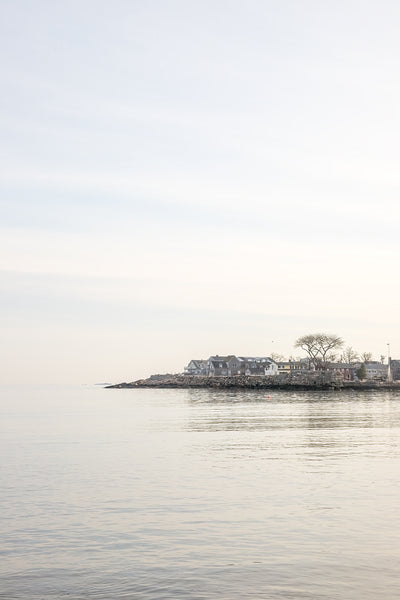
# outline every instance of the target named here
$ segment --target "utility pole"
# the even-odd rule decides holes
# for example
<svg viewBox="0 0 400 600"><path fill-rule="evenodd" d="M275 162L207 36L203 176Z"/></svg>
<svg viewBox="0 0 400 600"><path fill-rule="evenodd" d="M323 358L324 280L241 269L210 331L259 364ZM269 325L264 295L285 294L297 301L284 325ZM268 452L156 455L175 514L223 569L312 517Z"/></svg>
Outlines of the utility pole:
<svg viewBox="0 0 400 600"><path fill-rule="evenodd" d="M391 370L391 364L390 349L390 345L391 344L387 343L388 351L388 366L387 379L390 384L393 380Z"/></svg>

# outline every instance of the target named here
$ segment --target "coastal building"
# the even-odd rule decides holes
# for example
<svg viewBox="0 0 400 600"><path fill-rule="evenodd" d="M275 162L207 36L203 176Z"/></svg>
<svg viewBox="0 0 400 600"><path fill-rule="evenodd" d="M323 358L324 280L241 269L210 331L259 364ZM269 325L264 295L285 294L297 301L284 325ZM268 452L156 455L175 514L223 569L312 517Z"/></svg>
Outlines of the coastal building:
<svg viewBox="0 0 400 600"><path fill-rule="evenodd" d="M278 374L278 367L276 363L271 358L267 357L240 357L244 370L244 374L248 376L254 375L271 376Z"/></svg>
<svg viewBox="0 0 400 600"><path fill-rule="evenodd" d="M304 360L296 361L279 361L277 364L277 370L279 374L285 374L290 375L301 372L310 370L309 363L308 365L308 360Z"/></svg>
<svg viewBox="0 0 400 600"><path fill-rule="evenodd" d="M390 367L392 378L395 382L396 381L400 380L400 360L396 359L390 359Z"/></svg>
<svg viewBox="0 0 400 600"><path fill-rule="evenodd" d="M343 378L343 381L354 381L356 376L356 371L359 366L358 364L348 363L330 363L325 371L335 374L335 375Z"/></svg>
<svg viewBox="0 0 400 600"><path fill-rule="evenodd" d="M242 362L239 358L234 355L230 355L224 356L214 355L216 356L210 356L208 360L209 370L209 375L212 376L224 375L229 376L241 374L242 368Z"/></svg>
<svg viewBox="0 0 400 600"><path fill-rule="evenodd" d="M272 376L278 374L278 365L269 357L239 357L235 355L226 355L224 356L214 355L205 360L191 360L188 365L183 369L186 375L224 376L234 376L238 375L255 376Z"/></svg>
<svg viewBox="0 0 400 600"><path fill-rule="evenodd" d="M208 375L208 365L207 360L198 360L193 359L189 363L184 369L184 373L188 375Z"/></svg>
<svg viewBox="0 0 400 600"><path fill-rule="evenodd" d="M230 362L231 356L220 357L217 355L209 358L207 362L208 368L208 376L229 376L229 370L228 363Z"/></svg>
<svg viewBox="0 0 400 600"><path fill-rule="evenodd" d="M383 381L387 380L388 376L388 365L383 364L378 361L365 362L366 378L369 380Z"/></svg>

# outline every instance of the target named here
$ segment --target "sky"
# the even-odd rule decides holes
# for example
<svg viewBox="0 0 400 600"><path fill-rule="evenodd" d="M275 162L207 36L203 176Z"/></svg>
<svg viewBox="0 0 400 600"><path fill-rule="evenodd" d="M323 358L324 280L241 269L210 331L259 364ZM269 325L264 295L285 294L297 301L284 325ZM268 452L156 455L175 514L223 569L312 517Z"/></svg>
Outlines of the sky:
<svg viewBox="0 0 400 600"><path fill-rule="evenodd" d="M180 372L190 360L217 354L297 356L294 341L301 335L321 331L342 336L347 345L378 358L390 347L391 355L400 359L399 275L400 105L400 4L394 1L246 0L151 0L78 0L3 0L0 4L0 46L2 61L0 76L0 256L1 382L6 383L85 383L131 381L155 373Z"/></svg>

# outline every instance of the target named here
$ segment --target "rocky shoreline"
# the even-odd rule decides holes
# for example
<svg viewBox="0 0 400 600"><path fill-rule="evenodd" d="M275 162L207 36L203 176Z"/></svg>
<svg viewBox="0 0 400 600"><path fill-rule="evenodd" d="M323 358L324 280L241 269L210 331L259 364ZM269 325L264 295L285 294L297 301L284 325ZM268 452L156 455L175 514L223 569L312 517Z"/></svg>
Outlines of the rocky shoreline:
<svg viewBox="0 0 400 600"><path fill-rule="evenodd" d="M283 375L274 377L269 376L220 376L216 377L200 376L192 376L180 374L176 375L154 375L146 379L142 379L128 383L125 382L106 386L107 389L163 388L161 389L180 388L184 389L195 388L226 389L267 389L301 391L340 390L366 391L371 390L387 390L400 391L400 382L362 381L345 381L335 378L324 373L315 373L311 376L292 377Z"/></svg>

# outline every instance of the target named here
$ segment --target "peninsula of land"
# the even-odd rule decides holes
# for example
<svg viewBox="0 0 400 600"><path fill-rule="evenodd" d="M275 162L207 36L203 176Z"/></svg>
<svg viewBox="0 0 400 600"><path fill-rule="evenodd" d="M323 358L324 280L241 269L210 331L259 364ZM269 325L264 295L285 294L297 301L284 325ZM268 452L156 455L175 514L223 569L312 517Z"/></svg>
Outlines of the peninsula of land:
<svg viewBox="0 0 400 600"><path fill-rule="evenodd" d="M183 371L177 374L160 374L128 383L121 383L106 386L110 388L171 388L252 389L303 390L400 390L400 360L393 360L389 354L386 365L383 355L380 361L373 360L370 353L357 354L350 346L339 356L333 351L343 347L344 341L340 337L324 333L305 335L296 341L295 346L306 351L307 357L287 360L280 355L262 356L213 355L206 359L191 359Z"/></svg>

